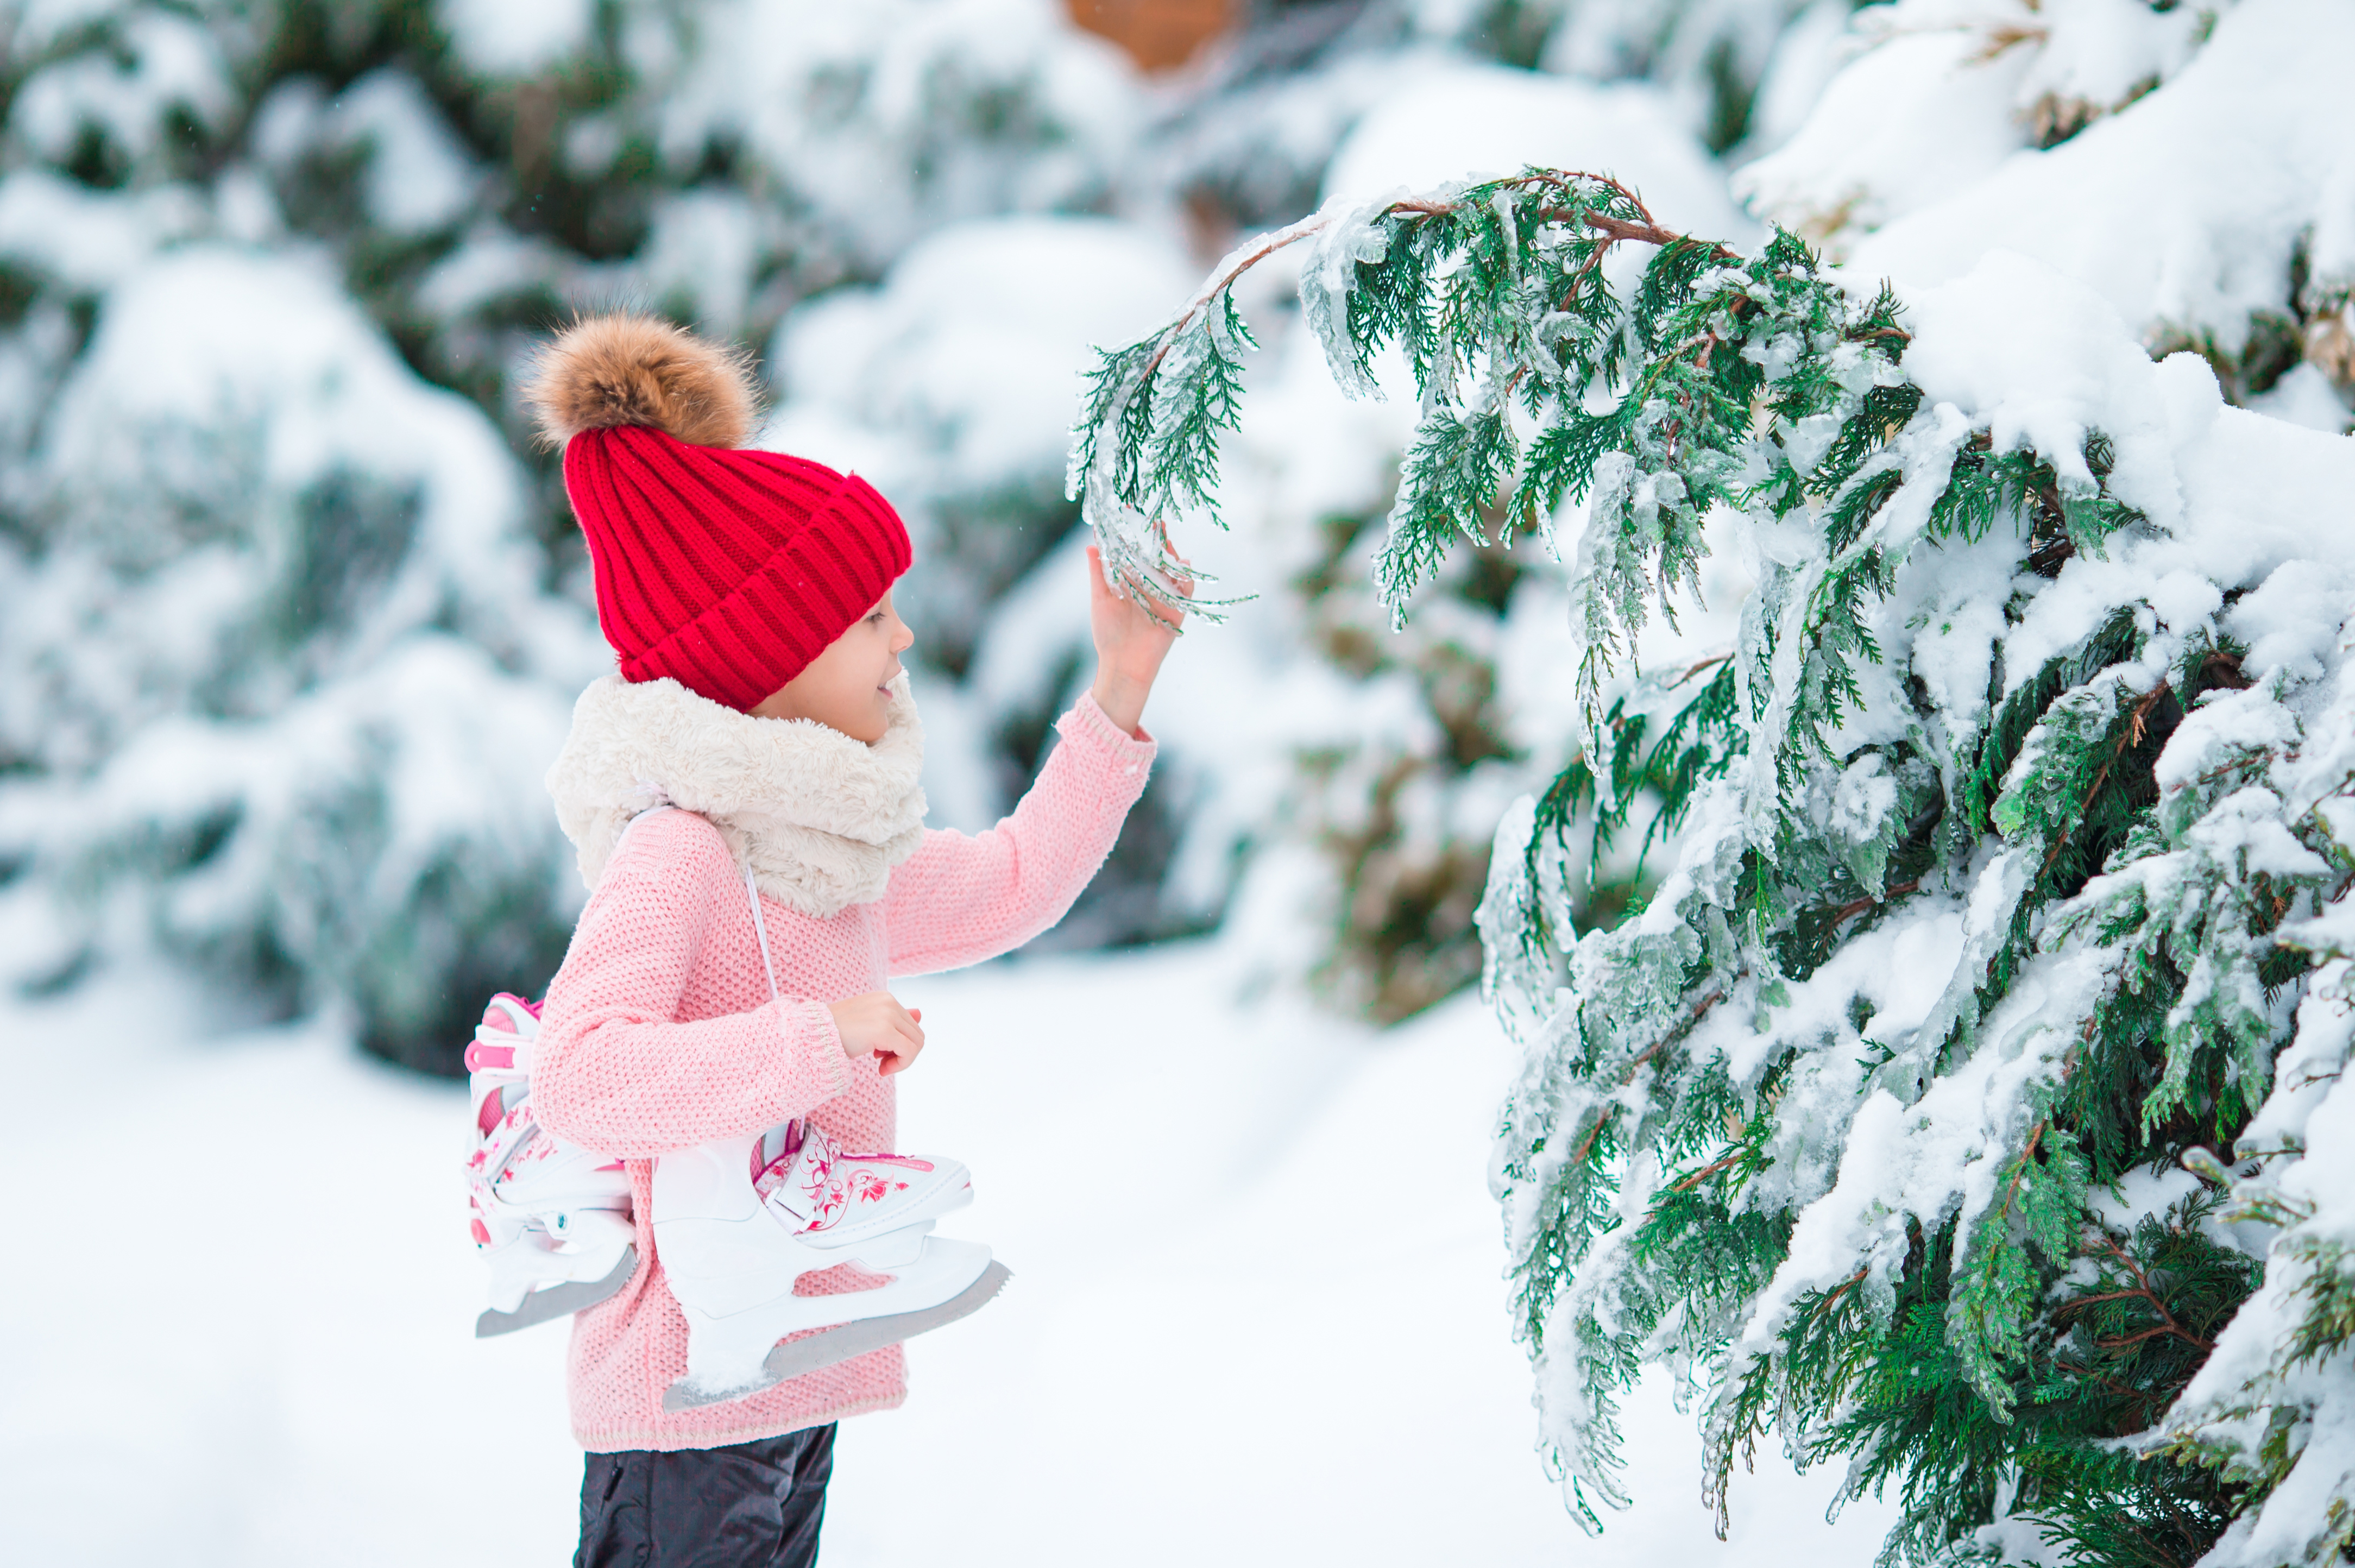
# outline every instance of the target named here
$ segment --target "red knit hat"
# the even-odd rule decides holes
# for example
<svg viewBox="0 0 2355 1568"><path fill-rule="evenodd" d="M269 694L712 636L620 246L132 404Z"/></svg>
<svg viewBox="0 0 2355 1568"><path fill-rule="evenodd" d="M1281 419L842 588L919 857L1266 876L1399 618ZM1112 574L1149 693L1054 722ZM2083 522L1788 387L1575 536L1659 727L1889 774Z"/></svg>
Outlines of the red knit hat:
<svg viewBox="0 0 2355 1568"><path fill-rule="evenodd" d="M646 316L611 315L579 321L544 351L527 391L548 440L563 443L565 486L591 551L600 624L628 681L671 677L709 699L746 711L785 684L881 598L913 559L907 529L890 504L863 480L791 455L741 448L756 407L743 360Z"/></svg>

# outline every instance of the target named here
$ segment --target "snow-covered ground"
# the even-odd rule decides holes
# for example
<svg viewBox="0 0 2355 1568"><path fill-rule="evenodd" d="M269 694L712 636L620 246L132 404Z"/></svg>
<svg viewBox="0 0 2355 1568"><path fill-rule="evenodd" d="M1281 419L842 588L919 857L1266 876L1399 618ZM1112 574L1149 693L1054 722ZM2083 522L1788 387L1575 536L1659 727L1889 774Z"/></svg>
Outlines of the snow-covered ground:
<svg viewBox="0 0 2355 1568"><path fill-rule="evenodd" d="M1639 1506L1592 1543L1576 1533L1531 1452L1527 1366L1506 1335L1497 1220L1481 1173L1509 1052L1468 997L1380 1037L1271 997L1238 997L1233 954L1202 943L1111 957L1020 961L907 985L934 1043L903 1091L904 1147L955 1153L975 1167L981 1200L953 1229L992 1242L1017 1278L987 1312L913 1348L910 1405L845 1426L826 1539L828 1568L926 1563L1579 1563L1585 1568L1716 1562L1749 1568L1869 1559L1886 1516L1868 1504L1824 1523L1834 1475L1795 1476L1773 1456L1736 1486L1732 1543L1718 1544L1698 1501L1698 1439L1656 1386L1636 1402L1629 1461ZM467 1338L479 1288L456 1174L463 1094L371 1063L323 1027L194 1040L192 1004L163 985L95 984L69 1001L0 1012L0 1055L11 1078L0 1131L20 1180L0 1331L0 1507L14 1562L88 1565L536 1564L563 1561L572 1539L579 1463L562 1413L559 1329L481 1343Z"/></svg>

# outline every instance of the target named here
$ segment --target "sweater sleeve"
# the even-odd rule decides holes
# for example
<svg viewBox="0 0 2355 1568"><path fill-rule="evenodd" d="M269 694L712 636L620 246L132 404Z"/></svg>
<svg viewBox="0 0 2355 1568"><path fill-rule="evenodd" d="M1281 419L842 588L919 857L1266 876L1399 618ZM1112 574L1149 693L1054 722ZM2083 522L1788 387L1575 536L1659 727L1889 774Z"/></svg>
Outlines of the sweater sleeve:
<svg viewBox="0 0 2355 1568"><path fill-rule="evenodd" d="M925 973L974 964L1016 948L1058 923L1108 857L1129 810L1145 787L1156 748L1149 737L1132 737L1113 722L1090 696L1083 696L1056 726L1061 737L1033 786L1008 817L977 837L943 829L929 832L914 856L895 869L882 900L890 972L896 976Z"/></svg>
<svg viewBox="0 0 2355 1568"><path fill-rule="evenodd" d="M618 1157L642 1157L762 1129L805 1113L849 1087L849 1066L829 1009L820 1002L786 996L745 1012L687 1022L676 1021L689 973L706 947L725 940L723 920L747 906L745 891L719 833L700 817L674 810L641 825L613 859L584 911L563 966L551 984L534 1054L533 1097L542 1125L560 1138Z"/></svg>

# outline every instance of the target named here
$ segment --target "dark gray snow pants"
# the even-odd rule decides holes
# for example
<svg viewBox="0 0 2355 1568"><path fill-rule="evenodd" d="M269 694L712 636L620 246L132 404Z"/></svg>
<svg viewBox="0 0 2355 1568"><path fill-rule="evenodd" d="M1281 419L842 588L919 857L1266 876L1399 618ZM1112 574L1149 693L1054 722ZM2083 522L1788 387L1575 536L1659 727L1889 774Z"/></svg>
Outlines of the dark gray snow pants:
<svg viewBox="0 0 2355 1568"><path fill-rule="evenodd" d="M587 1455L581 1506L581 1531L573 1568L810 1568L816 1557L836 1429L829 1424L755 1442L722 1447L669 1452L628 1451Z"/></svg>

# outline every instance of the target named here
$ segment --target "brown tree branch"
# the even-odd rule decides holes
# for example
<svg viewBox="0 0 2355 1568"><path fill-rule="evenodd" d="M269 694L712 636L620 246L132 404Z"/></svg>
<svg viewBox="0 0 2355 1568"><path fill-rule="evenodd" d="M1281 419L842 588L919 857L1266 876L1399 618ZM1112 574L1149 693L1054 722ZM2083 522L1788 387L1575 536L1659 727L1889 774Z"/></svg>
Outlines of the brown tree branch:
<svg viewBox="0 0 2355 1568"><path fill-rule="evenodd" d="M2162 1336L2175 1336L2206 1353L2214 1348L2211 1341L2183 1327L2168 1309L2144 1269L2106 1232L2095 1232L2101 1247L2134 1277L2137 1287L2075 1298L2058 1308L2055 1317L2065 1316L2105 1302L2128 1299L2143 1301L2161 1321L2152 1328L2126 1337L2094 1340L2098 1348L2117 1349Z"/></svg>
<svg viewBox="0 0 2355 1568"><path fill-rule="evenodd" d="M2170 688L2165 680L2139 698L2130 714L2129 723L2079 803L2077 816L2062 830L2040 868L2039 878L2049 871L2079 824L2086 820L2092 805L2117 761L2143 741L2147 716Z"/></svg>
<svg viewBox="0 0 2355 1568"><path fill-rule="evenodd" d="M1722 988L1712 990L1693 1010L1686 1020L1631 1059L1623 1071L1619 1086L1623 1088L1632 1082L1637 1071L1665 1049L1685 1037L1723 996ZM1606 1107L1599 1115L1568 1164L1574 1166L1583 1163L1600 1135L1615 1113L1615 1108Z"/></svg>
<svg viewBox="0 0 2355 1568"><path fill-rule="evenodd" d="M1855 915L1904 895L1919 891L1920 883L1918 879L1887 888L1880 899L1866 897L1852 901L1841 906L1836 912L1832 923L1835 927Z"/></svg>
<svg viewBox="0 0 2355 1568"><path fill-rule="evenodd" d="M1668 1189L1670 1193L1688 1190L1700 1182L1739 1162L1749 1150L1738 1148L1732 1152L1691 1173L1670 1186Z"/></svg>

